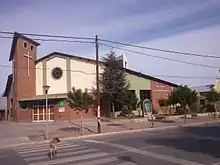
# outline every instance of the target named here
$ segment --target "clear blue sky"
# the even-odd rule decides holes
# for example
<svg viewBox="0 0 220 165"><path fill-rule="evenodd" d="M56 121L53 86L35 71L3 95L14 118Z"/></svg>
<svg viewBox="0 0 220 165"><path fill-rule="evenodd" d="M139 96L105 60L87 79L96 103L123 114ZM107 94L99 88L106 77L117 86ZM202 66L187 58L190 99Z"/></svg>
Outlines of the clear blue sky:
<svg viewBox="0 0 220 165"><path fill-rule="evenodd" d="M33 33L63 35L93 37L96 33L102 38L151 47L167 49L212 55L220 56L220 0L175 0L114 0L109 1L99 0L82 0L78 1L70 0L53 0L40 0L36 1L22 0L17 1L7 0L0 0L0 30L5 31L13 31ZM169 75L192 76L209 76L213 77L217 75L217 69L207 68L178 63L160 59L115 50L118 54L125 53L128 58L128 64L130 68L152 75ZM38 53L38 58L54 51L59 51L91 58L95 57L94 47L90 45L63 43L40 42ZM220 59L216 59L198 58L160 52L141 50L139 51L159 56L190 61L188 62L200 63L208 65L219 66ZM11 45L11 39L0 39L0 51L1 59L0 64L7 65L11 65L8 61ZM160 77L166 80L181 84L187 84L193 86L214 83L214 79L200 80L202 79L188 79ZM7 75L11 72L10 68L0 68L0 93L4 91ZM103 47L102 46L99 53L103 56L111 49Z"/></svg>

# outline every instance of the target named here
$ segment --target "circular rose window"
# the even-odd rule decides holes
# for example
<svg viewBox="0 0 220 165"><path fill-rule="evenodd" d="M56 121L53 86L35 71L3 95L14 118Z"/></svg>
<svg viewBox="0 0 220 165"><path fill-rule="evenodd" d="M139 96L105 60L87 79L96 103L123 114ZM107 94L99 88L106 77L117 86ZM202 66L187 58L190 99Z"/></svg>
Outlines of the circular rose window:
<svg viewBox="0 0 220 165"><path fill-rule="evenodd" d="M61 68L57 67L53 69L52 72L52 77L55 79L60 79L62 76L63 72Z"/></svg>

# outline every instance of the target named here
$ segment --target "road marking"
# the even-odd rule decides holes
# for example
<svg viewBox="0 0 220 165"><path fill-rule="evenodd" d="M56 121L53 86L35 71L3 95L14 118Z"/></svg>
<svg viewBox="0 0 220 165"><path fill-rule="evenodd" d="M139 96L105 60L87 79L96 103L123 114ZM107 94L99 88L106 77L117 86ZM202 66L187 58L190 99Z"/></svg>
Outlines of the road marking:
<svg viewBox="0 0 220 165"><path fill-rule="evenodd" d="M174 157L163 155L161 154L157 154L152 152L146 151L131 147L119 144L115 144L102 141L90 140L85 140L83 141L94 143L98 143L111 146L114 147L115 147L131 152L137 153L139 154L148 156L162 160L163 160L179 164L184 165L202 165L204 164L200 164L196 162L186 160Z"/></svg>
<svg viewBox="0 0 220 165"><path fill-rule="evenodd" d="M189 135L189 137L192 137L199 140L207 140L220 141L220 138L211 137L207 136L201 136L193 135Z"/></svg>
<svg viewBox="0 0 220 165"><path fill-rule="evenodd" d="M95 158L110 155L107 153L102 152L100 153L90 154L78 156L66 158L53 160L54 161L43 161L35 163L28 164L31 165L47 165L58 164L65 163L73 161L78 161L82 160L87 159Z"/></svg>
<svg viewBox="0 0 220 165"><path fill-rule="evenodd" d="M49 144L43 144L45 145L37 146L29 146L28 148L28 146L21 148L21 147L13 149L19 152L22 151L29 151L35 149L42 149L49 148ZM69 146L71 144L65 143L61 144L58 144L58 148L59 147Z"/></svg>
<svg viewBox="0 0 220 165"><path fill-rule="evenodd" d="M23 150L16 151L22 154L35 152L44 151L48 151L49 150L49 146L46 148L35 148L37 149L33 148L32 150L27 150L21 151ZM70 145L68 146L60 146L59 149L63 149L68 148L77 147L80 145Z"/></svg>
<svg viewBox="0 0 220 165"><path fill-rule="evenodd" d="M116 165L138 165L138 164L131 162L123 162L119 164Z"/></svg>
<svg viewBox="0 0 220 165"><path fill-rule="evenodd" d="M112 158L107 158L95 160L83 162L81 163L75 163L71 165L96 165L109 163L115 161L117 161L117 158L115 157L110 157ZM129 165L128 163L127 165Z"/></svg>
<svg viewBox="0 0 220 165"><path fill-rule="evenodd" d="M28 158L29 157L43 155L48 154L49 148L47 151L43 151L39 152L40 151L28 153L20 153L18 152L20 156ZM83 149L87 149L87 147L82 147L84 146L80 147L82 146L78 147L70 148L62 149L58 149L58 152L66 152L78 150L78 151Z"/></svg>
<svg viewBox="0 0 220 165"><path fill-rule="evenodd" d="M45 142L47 143L38 144L24 145L19 146L15 147L12 148L15 148L17 150L23 150L31 148L38 148L42 147L49 146L49 142ZM62 142L57 145L67 145L70 143L66 142Z"/></svg>
<svg viewBox="0 0 220 165"><path fill-rule="evenodd" d="M75 151L62 153L61 151L58 155L58 157L60 157L69 156L79 154L92 153L92 152L94 153L98 151L97 149L86 149L88 150L83 150L77 151L79 150ZM48 158L48 155L46 154L38 156L33 157L25 158L24 159L24 160L29 161L38 160Z"/></svg>

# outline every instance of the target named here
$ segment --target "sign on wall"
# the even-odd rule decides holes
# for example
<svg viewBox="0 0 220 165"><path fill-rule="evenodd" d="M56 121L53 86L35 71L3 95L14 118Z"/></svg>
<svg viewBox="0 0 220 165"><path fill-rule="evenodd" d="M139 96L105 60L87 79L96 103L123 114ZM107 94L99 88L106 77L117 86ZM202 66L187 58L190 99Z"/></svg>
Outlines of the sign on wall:
<svg viewBox="0 0 220 165"><path fill-rule="evenodd" d="M64 105L64 101L60 101L62 102L59 102L59 106L62 107L64 107L65 103Z"/></svg>
<svg viewBox="0 0 220 165"><path fill-rule="evenodd" d="M147 115L151 115L152 113L152 105L150 100L146 99L143 101L143 106L144 114Z"/></svg>
<svg viewBox="0 0 220 165"><path fill-rule="evenodd" d="M59 107L58 112L65 112L65 107Z"/></svg>

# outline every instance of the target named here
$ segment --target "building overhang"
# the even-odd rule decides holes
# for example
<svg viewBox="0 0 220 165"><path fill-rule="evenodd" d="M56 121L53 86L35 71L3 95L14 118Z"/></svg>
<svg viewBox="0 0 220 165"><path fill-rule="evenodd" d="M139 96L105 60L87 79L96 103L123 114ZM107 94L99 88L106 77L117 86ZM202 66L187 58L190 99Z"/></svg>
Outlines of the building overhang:
<svg viewBox="0 0 220 165"><path fill-rule="evenodd" d="M18 100L21 102L28 101L30 101L45 100L46 98L44 95L40 95L38 96L26 98L22 98ZM47 95L47 98L48 100L61 99L66 99L67 97L67 95Z"/></svg>

